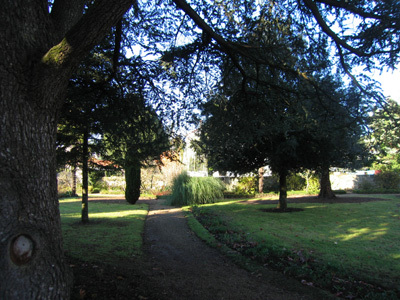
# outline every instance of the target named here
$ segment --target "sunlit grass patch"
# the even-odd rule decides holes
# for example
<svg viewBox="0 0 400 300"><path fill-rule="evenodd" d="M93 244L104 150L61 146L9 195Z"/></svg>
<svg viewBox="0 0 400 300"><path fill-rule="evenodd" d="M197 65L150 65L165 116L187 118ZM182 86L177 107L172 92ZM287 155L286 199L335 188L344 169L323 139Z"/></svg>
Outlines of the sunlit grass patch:
<svg viewBox="0 0 400 300"><path fill-rule="evenodd" d="M240 201L203 205L193 209L198 218L218 240L259 262L280 268L284 272L300 278L304 278L317 284L328 284L323 282L327 280L333 289L338 288L332 278L343 276L348 282L352 278L361 282L367 282L375 286L379 286L400 291L400 199L392 196L386 196L387 201L331 204L321 203L288 204L292 207L301 208L305 211L278 214L262 212L263 209L274 206L274 204L250 204Z"/></svg>
<svg viewBox="0 0 400 300"><path fill-rule="evenodd" d="M81 224L81 204L80 199L60 200L60 206L63 236L64 240L64 248L69 256L85 261L95 262L98 261L110 263L132 258L141 254L143 225L148 211L148 205L144 204L136 205L108 203L89 202L89 224Z"/></svg>

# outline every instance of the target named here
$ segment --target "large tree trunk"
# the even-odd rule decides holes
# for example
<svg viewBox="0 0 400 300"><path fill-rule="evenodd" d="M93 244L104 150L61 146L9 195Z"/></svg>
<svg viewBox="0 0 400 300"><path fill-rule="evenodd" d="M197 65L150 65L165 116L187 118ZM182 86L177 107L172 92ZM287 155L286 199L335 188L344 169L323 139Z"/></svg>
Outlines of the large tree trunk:
<svg viewBox="0 0 400 300"><path fill-rule="evenodd" d="M52 100L62 96L66 84L53 84L48 76L39 76L30 70L23 71L27 66L19 64L0 54L3 60L1 64L0 141L0 278L0 299L68 299L71 282L70 272L64 261L59 209L57 195L55 148L56 128L56 105ZM3 44L9 40L1 39Z"/></svg>
<svg viewBox="0 0 400 300"><path fill-rule="evenodd" d="M279 199L277 208L283 210L287 209L287 172L284 170L279 173Z"/></svg>
<svg viewBox="0 0 400 300"><path fill-rule="evenodd" d="M331 199L336 197L332 190L331 185L330 179L330 175L329 168L325 168L321 171L320 186L320 192L318 197L321 198Z"/></svg>
<svg viewBox="0 0 400 300"><path fill-rule="evenodd" d="M73 70L93 46L97 44L110 28L132 4L132 0L106 1L98 1L84 16L82 11L85 1L63 1L55 0L50 15L47 1L16 1L2 1L0 12L1 29L0 34L0 193L0 299L68 299L72 282L69 269L64 260L59 209L57 195L55 148L57 121L57 111L63 101L68 80Z"/></svg>

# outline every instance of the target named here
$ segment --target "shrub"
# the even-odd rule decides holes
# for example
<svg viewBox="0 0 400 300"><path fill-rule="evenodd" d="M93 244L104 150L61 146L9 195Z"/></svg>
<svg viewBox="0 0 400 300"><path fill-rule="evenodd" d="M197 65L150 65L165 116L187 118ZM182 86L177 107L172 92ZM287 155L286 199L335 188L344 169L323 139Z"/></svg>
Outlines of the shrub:
<svg viewBox="0 0 400 300"><path fill-rule="evenodd" d="M171 204L178 206L201 204L212 203L216 202L216 200L223 197L223 193L224 187L221 181L215 178L211 177L190 177L185 171L178 176L174 179L173 184L171 198Z"/></svg>
<svg viewBox="0 0 400 300"><path fill-rule="evenodd" d="M366 178L362 178L358 184L356 189L358 190L367 191L373 191L371 190L376 189L374 182Z"/></svg>
<svg viewBox="0 0 400 300"><path fill-rule="evenodd" d="M255 194L258 189L257 184L257 178L253 176L254 177L241 177L235 189L235 193L239 195L251 195Z"/></svg>
<svg viewBox="0 0 400 300"><path fill-rule="evenodd" d="M334 194L347 194L346 190L333 190Z"/></svg>
<svg viewBox="0 0 400 300"><path fill-rule="evenodd" d="M366 190L361 189L357 189L352 191L353 193L358 194L396 194L400 193L400 189L388 189L378 188L375 188Z"/></svg>
<svg viewBox="0 0 400 300"><path fill-rule="evenodd" d="M95 194L100 193L100 189L96 187L94 187L93 189L92 187L91 193Z"/></svg>
<svg viewBox="0 0 400 300"><path fill-rule="evenodd" d="M279 179L277 175L275 174L274 174L271 176L264 177L264 192L279 192Z"/></svg>
<svg viewBox="0 0 400 300"><path fill-rule="evenodd" d="M307 190L307 186L304 187L307 193L312 194L318 194L320 189L320 184L319 179L318 177L314 175L309 180L308 185L309 185Z"/></svg>
<svg viewBox="0 0 400 300"><path fill-rule="evenodd" d="M303 190L306 186L306 180L299 175L291 172L289 176L287 176L287 189L289 190L298 191Z"/></svg>
<svg viewBox="0 0 400 300"><path fill-rule="evenodd" d="M377 186L378 187L384 189L398 189L400 184L400 175L398 172L390 171L386 171L388 172L383 172L376 175L375 176L374 180Z"/></svg>

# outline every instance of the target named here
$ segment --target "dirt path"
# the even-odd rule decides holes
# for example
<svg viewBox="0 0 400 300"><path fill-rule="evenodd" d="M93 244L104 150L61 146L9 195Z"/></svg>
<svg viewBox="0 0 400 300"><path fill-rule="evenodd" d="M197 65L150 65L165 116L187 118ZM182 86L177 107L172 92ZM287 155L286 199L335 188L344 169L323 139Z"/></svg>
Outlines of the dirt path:
<svg viewBox="0 0 400 300"><path fill-rule="evenodd" d="M151 206L145 226L144 239L144 251L147 256L148 271L144 273L149 281L162 291L162 295L167 299L326 299L326 294L315 288L304 286L297 281L286 278L278 272L269 271L261 276L252 274L238 267L215 249L209 247L191 232L181 209L165 206L161 200L141 200Z"/></svg>

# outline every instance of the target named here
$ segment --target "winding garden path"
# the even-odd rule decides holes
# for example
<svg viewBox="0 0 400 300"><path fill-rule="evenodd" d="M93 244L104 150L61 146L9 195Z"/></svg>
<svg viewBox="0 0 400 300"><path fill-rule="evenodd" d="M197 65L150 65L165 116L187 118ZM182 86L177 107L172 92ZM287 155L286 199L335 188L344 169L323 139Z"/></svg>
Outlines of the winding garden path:
<svg viewBox="0 0 400 300"><path fill-rule="evenodd" d="M146 263L148 267L145 274L151 284L160 289L162 298L169 299L308 299L326 299L327 295L316 288L305 286L297 281L287 278L278 272L268 271L263 274L252 274L240 268L223 255L217 250L209 247L194 234L189 228L182 209L164 205L163 200L140 200L150 205L150 210L145 224L144 241L144 250L147 256Z"/></svg>

